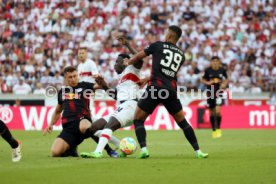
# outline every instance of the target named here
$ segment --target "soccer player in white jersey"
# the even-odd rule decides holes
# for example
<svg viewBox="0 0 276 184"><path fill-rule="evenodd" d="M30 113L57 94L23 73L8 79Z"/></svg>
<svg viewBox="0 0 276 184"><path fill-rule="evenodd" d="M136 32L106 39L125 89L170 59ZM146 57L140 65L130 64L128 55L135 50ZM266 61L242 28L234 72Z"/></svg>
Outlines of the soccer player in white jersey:
<svg viewBox="0 0 276 184"><path fill-rule="evenodd" d="M78 50L78 58L80 62L78 66L78 73L80 82L89 82L95 84L95 79L91 76L95 75L98 75L99 73L96 63L92 60L88 58L87 57L87 45L84 44L86 43L82 43L80 46L80 48ZM92 96L90 100L90 110L93 112L94 102L94 96ZM93 114L92 115L92 120L95 120L93 116Z"/></svg>
<svg viewBox="0 0 276 184"><path fill-rule="evenodd" d="M105 146L109 141L110 137L112 136L113 132L120 128L129 126L133 124L134 115L137 104L137 93L140 88L140 83L145 81L140 81L140 70L143 64L143 60L134 65L130 65L126 67L123 64L123 59L131 57L126 54L120 54L117 59L114 67L116 72L119 74L119 81L116 89L112 90L109 88L107 84L101 76L98 76L96 79L97 83L103 87L107 91L110 96L114 97L117 101L117 109L113 113L96 121L103 121L107 122L104 128L101 132L99 142L95 151L91 153L89 152L84 152L80 155L85 158L103 158L103 150ZM121 37L119 40L124 45L134 54L137 52L133 49L125 39ZM121 152L121 157L127 156L122 153Z"/></svg>
<svg viewBox="0 0 276 184"><path fill-rule="evenodd" d="M79 81L82 82L87 82L95 84L95 78L93 78L94 75L98 75L99 74L96 63L92 60L88 58L87 57L87 46L85 43L81 43L80 47L78 50L78 58L80 62L78 66L78 71ZM92 122L93 122L97 119L92 115L94 104L94 95L91 97L89 106L91 111ZM109 149L109 147L107 147L107 153L108 153L110 157L117 157L119 156L115 150ZM93 137L94 141L98 142L99 137ZM120 140L116 140L117 143Z"/></svg>
<svg viewBox="0 0 276 184"><path fill-rule="evenodd" d="M87 57L87 47L83 44L82 43L80 47L78 50L78 58L80 62L78 66L78 73L80 82L86 82L95 83L95 79L91 76L96 75L98 75L99 74L96 63L92 60L88 58Z"/></svg>

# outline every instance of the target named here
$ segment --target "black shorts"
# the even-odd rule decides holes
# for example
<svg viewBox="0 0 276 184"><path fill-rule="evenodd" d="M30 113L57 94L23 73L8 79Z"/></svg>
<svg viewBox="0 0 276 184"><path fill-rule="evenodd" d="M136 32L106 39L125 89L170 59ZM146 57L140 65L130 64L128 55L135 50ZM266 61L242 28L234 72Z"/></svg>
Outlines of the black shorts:
<svg viewBox="0 0 276 184"><path fill-rule="evenodd" d="M177 97L177 92L172 90L169 90L162 88L154 86L148 86L146 89L146 90L143 95L138 102L138 107L142 109L144 111L149 114L153 114L152 113L156 107L157 106L160 104L163 104L167 110L171 115L173 115L182 110L182 106L180 101ZM168 94L166 98L166 93ZM155 91L152 90L154 89ZM157 95L160 94L162 95Z"/></svg>
<svg viewBox="0 0 276 184"><path fill-rule="evenodd" d="M222 106L224 103L224 99L219 97L215 97L217 98L211 98L213 99L209 98L207 100L207 104L208 108L212 109L216 107L217 106Z"/></svg>
<svg viewBox="0 0 276 184"><path fill-rule="evenodd" d="M68 122L64 124L63 125L63 129L59 135L57 137L61 138L62 139L69 144L70 148L75 149L79 144L83 142L84 139L88 138L88 137L80 132L79 126L80 122L83 118L81 118L81 119L73 121ZM88 119L91 123L91 120L87 118L84 119Z"/></svg>

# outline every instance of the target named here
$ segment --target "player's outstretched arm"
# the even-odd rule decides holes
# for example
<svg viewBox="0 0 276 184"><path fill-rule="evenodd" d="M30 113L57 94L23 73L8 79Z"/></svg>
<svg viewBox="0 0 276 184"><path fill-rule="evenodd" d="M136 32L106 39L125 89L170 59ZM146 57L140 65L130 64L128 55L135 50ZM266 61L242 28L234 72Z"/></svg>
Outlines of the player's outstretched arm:
<svg viewBox="0 0 276 184"><path fill-rule="evenodd" d="M116 100L117 98L117 90L109 87L106 81L105 81L103 76L101 75L96 75L98 76L94 76L96 82L99 87L98 89L104 89L109 96Z"/></svg>
<svg viewBox="0 0 276 184"><path fill-rule="evenodd" d="M131 46L128 40L123 36L118 36L117 38L119 42L123 45L128 48L128 49L133 55L137 54L138 51L136 50L132 47ZM141 60L138 62L133 64L135 68L140 69L141 69L143 64L143 60Z"/></svg>
<svg viewBox="0 0 276 184"><path fill-rule="evenodd" d="M43 135L47 135L45 134L50 133L52 132L53 124L54 126L60 117L62 110L63 110L61 105L59 103L56 107L56 108L52 116L51 121L51 122L46 129L43 130Z"/></svg>
<svg viewBox="0 0 276 184"><path fill-rule="evenodd" d="M230 80L226 79L222 82L221 87L222 89L226 89L229 81Z"/></svg>
<svg viewBox="0 0 276 184"><path fill-rule="evenodd" d="M140 51L131 58L129 59L124 59L124 65L126 66L130 65L134 65L136 63L140 61L144 58L148 56L146 54L143 49L142 51Z"/></svg>
<svg viewBox="0 0 276 184"><path fill-rule="evenodd" d="M118 36L117 39L121 44L128 48L128 49L132 54L136 54L137 53L137 49L136 51L133 47L132 48L128 40L123 36Z"/></svg>
<svg viewBox="0 0 276 184"><path fill-rule="evenodd" d="M94 75L93 78L95 78L96 84L94 88L97 89L105 89L103 90L109 89L109 87L106 81L105 81L103 76L99 74L98 75Z"/></svg>
<svg viewBox="0 0 276 184"><path fill-rule="evenodd" d="M137 83L140 87L141 88L142 88L147 84L150 79L150 77L146 77L142 79L139 79L141 80Z"/></svg>

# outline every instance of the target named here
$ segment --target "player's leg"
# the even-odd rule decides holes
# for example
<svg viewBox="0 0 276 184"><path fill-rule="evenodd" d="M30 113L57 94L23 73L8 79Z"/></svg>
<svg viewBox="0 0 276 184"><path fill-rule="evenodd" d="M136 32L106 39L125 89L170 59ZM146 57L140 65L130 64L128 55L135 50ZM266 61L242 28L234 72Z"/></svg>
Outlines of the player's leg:
<svg viewBox="0 0 276 184"><path fill-rule="evenodd" d="M53 143L51 149L51 156L54 157L60 157L65 156L65 153L70 149L70 145L62 138L61 137L57 137Z"/></svg>
<svg viewBox="0 0 276 184"><path fill-rule="evenodd" d="M216 137L219 138L222 136L221 129L221 118L222 120L221 116L221 112L220 111L221 107L220 106L216 106L215 109L215 114L217 126L216 133Z"/></svg>
<svg viewBox="0 0 276 184"><path fill-rule="evenodd" d="M184 134L186 138L189 142L193 148L198 158L204 158L208 157L208 154L204 153L200 150L198 142L194 131L192 127L187 121L184 115L184 113L182 109L182 106L180 102L177 98L176 94L171 94L169 98L162 101L163 104L171 115L172 115L174 119L177 123L180 128L182 129Z"/></svg>
<svg viewBox="0 0 276 184"><path fill-rule="evenodd" d="M13 137L5 123L1 120L0 121L0 134L3 139L7 142L8 142L12 149L12 161L14 162L18 162L22 158L20 145L18 141L14 138Z"/></svg>
<svg viewBox="0 0 276 184"><path fill-rule="evenodd" d="M79 128L81 133L87 137L91 137L98 145L99 141L99 137L96 136L95 133L98 130L102 130L104 127L106 123L105 120L99 120L97 123L96 121L93 125L88 119L83 119L80 121ZM104 148L107 152L109 156L114 157L119 157L118 153L111 148L107 143L104 147Z"/></svg>
<svg viewBox="0 0 276 184"><path fill-rule="evenodd" d="M78 133L79 121L74 121L76 122L72 122L65 127L64 127L62 131L55 140L51 148L51 153L52 157L65 157L69 156L78 157L77 149L77 145L81 143L83 141L83 137Z"/></svg>
<svg viewBox="0 0 276 184"><path fill-rule="evenodd" d="M156 92L153 97L153 95L152 90L151 92L152 87L150 88L148 87L140 100L139 99L138 105L136 108L134 118L134 123L136 136L139 143L141 149L141 153L139 154L138 158L148 158L149 156L149 152L147 148L146 139L146 132L145 128L144 123L148 116L153 112L156 107L160 102L157 95L155 94L159 94Z"/></svg>
<svg viewBox="0 0 276 184"><path fill-rule="evenodd" d="M115 131L120 128L128 125L128 122L132 121L134 117L134 110L137 104L137 102L135 101L127 101L122 104L120 104L114 113L112 113L110 117L101 134L99 142L96 149L93 153L86 155L88 157L96 158L100 158L103 156L102 153L104 147L108 142L112 136L114 131Z"/></svg>
<svg viewBox="0 0 276 184"><path fill-rule="evenodd" d="M217 124L216 111L216 99L214 99L208 98L207 101L208 106L210 113L210 121L212 128L212 136L213 138L217 138L217 134L216 129L217 131L217 126L218 122Z"/></svg>
<svg viewBox="0 0 276 184"><path fill-rule="evenodd" d="M212 138L217 138L217 131L216 133L217 128L217 124L216 111L216 107L212 107L214 108L209 108L210 114L210 121L212 129Z"/></svg>
<svg viewBox="0 0 276 184"><path fill-rule="evenodd" d="M116 118L111 116L108 122L102 131L100 135L99 141L96 150L94 152L87 154L88 153L81 154L81 156L86 157L98 158L102 158L103 157L103 153L102 152L104 148L105 147L109 144L106 143L108 143L113 134L113 130L114 131L122 127L120 123Z"/></svg>
<svg viewBox="0 0 276 184"><path fill-rule="evenodd" d="M98 153L102 151L102 148L107 142L113 134L113 132L122 127L126 127L131 125L132 124L133 124L134 115L134 111L137 105L137 102L133 100L129 100L118 106L117 110L113 113L104 129L101 134L100 141L95 151L95 153ZM120 156L120 157L124 157L127 156L121 153Z"/></svg>
<svg viewBox="0 0 276 184"><path fill-rule="evenodd" d="M96 132L93 134L99 138L101 137L101 133L102 133L104 127L107 123L109 121L110 115L106 115L108 116L104 116L104 117L99 119L95 121L91 127L91 129L93 129L92 131ZM109 142L110 143L114 145L116 150L118 147L119 149L120 140L114 136L111 136ZM99 124L105 123L104 124L103 128L101 125L102 128L99 128L98 124L97 126L98 122L103 122Z"/></svg>
<svg viewBox="0 0 276 184"><path fill-rule="evenodd" d="M144 107L143 103L140 102L140 103L139 107L138 105L135 111L134 122L136 136L140 146L141 150L141 152L139 156L137 157L141 158L145 158L149 157L149 153L147 148L146 139L146 132L144 124L145 121L149 115L148 113L143 110L140 106ZM152 111L149 113L152 113L153 109ZM154 109L156 107L155 105Z"/></svg>

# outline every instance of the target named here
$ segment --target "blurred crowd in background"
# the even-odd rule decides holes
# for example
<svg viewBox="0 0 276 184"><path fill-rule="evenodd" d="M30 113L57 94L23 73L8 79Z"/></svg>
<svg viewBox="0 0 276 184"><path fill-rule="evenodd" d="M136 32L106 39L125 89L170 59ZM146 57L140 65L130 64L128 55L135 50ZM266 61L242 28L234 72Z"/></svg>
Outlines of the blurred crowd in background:
<svg viewBox="0 0 276 184"><path fill-rule="evenodd" d="M160 40L164 40L164 33L169 25L180 25L184 33L178 46L186 52L186 61L180 70L178 81L179 85L185 85L191 90L205 89L200 80L205 69L209 66L211 57L216 55L220 57L223 65L227 70L232 92L249 93L274 92L276 87L276 6L274 0L138 0L134 1L128 0L89 0L70 1L60 0L42 1L26 0L8 1L2 0L0 8L0 73L1 93L27 94L32 93L39 94L44 93L45 88L50 85L59 88L63 83L62 71L64 67L78 64L77 51L81 43L88 42L88 57L95 61L101 73L112 86L116 85L117 76L113 68L118 53L127 52L112 35L114 30L125 33L132 46L138 50L143 49L151 43ZM151 58L147 57L140 76L144 77L150 75Z"/></svg>

